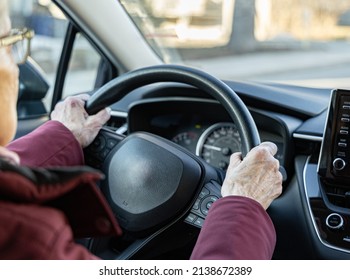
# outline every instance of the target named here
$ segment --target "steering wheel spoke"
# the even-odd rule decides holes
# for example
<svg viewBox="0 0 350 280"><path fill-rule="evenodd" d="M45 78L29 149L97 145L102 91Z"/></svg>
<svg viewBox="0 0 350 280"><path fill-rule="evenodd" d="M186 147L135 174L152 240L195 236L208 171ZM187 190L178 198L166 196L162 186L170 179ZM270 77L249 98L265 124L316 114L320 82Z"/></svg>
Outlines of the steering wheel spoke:
<svg viewBox="0 0 350 280"><path fill-rule="evenodd" d="M220 198L221 198L221 184L215 180L211 180L211 181L207 183L203 186L188 215L185 220L186 223L193 225L199 228L203 226L204 221L212 204Z"/></svg>
<svg viewBox="0 0 350 280"><path fill-rule="evenodd" d="M125 136L107 128L102 128L97 136L93 142L88 147L84 149L84 153L86 164L90 166L98 169L102 169L103 164L109 154L113 148L125 138Z"/></svg>

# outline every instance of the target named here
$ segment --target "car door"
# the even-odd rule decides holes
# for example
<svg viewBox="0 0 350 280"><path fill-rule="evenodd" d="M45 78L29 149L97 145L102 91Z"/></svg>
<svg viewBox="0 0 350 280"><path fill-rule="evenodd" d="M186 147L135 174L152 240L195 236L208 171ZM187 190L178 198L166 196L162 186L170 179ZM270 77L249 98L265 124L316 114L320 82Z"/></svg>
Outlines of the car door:
<svg viewBox="0 0 350 280"><path fill-rule="evenodd" d="M52 1L26 1L26 5L20 5L21 0L14 0L9 3L12 22L13 27L18 28L28 27L34 30L36 34L31 42L31 55L25 64L19 65L20 71L20 80L19 95L17 107L18 115L18 128L15 138L20 137L28 133L48 120L49 116L55 105L60 100L70 95L81 93L91 93L95 88L99 87L117 75L117 71L107 59L94 46L89 39L80 32L78 23L71 23Z"/></svg>

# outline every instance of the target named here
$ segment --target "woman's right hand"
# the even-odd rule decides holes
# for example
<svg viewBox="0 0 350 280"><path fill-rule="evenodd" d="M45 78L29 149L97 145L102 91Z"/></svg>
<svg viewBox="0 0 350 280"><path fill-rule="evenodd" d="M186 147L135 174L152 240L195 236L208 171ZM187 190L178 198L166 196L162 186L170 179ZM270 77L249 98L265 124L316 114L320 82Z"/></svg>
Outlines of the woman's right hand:
<svg viewBox="0 0 350 280"><path fill-rule="evenodd" d="M274 156L277 152L277 146L271 142L263 142L258 146L254 147L246 156L242 161L242 153L235 153L231 155L230 162L221 191L223 197L233 195L248 197L260 203L263 207L266 210L274 199L280 195L282 191L282 175L279 170L279 161Z"/></svg>

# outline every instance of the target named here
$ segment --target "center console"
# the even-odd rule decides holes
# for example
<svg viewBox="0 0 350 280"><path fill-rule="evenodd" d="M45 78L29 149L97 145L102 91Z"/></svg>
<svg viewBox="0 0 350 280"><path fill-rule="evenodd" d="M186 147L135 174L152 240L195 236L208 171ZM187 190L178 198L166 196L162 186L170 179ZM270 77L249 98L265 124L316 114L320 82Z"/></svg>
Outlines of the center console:
<svg viewBox="0 0 350 280"><path fill-rule="evenodd" d="M310 198L310 204L312 212L321 242L338 249L350 252L350 90L334 90L332 93L328 112L317 170L321 196L320 198Z"/></svg>

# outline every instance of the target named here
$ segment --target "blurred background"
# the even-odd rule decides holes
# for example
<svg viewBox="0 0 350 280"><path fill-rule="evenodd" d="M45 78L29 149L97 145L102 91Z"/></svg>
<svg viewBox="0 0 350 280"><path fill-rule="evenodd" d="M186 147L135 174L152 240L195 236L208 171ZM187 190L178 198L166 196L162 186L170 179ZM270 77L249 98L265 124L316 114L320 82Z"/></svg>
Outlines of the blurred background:
<svg viewBox="0 0 350 280"><path fill-rule="evenodd" d="M184 63L201 68L223 79L248 79L285 82L302 85L347 87L350 61L349 39L350 35L350 0L181 0L120 0L149 42L153 45L166 62L177 63ZM50 0L11 0L10 3L13 26L18 27L29 26L37 33L32 45L32 57L42 68L50 80L57 67L66 27L65 17ZM79 42L74 55L76 59L69 67L78 73L86 72L85 79L89 78L89 69L94 69L100 58L83 37ZM80 75L75 75L76 83L82 83Z"/></svg>

